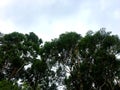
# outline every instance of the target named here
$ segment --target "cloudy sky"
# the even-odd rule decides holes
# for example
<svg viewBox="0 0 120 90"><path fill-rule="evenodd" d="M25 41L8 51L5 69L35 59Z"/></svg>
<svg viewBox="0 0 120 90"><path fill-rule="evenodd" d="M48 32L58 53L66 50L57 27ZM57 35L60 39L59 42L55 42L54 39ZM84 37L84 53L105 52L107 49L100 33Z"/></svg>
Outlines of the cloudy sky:
<svg viewBox="0 0 120 90"><path fill-rule="evenodd" d="M114 35L115 34L116 34L120 35L119 31L120 29L120 0L0 0L0 32L5 33L9 33L15 31L25 33L34 32L45 41L53 38L58 37L58 35L67 31L74 31L79 33L83 35L89 30L97 31L98 30L103 27L107 28L107 31L112 31Z"/></svg>

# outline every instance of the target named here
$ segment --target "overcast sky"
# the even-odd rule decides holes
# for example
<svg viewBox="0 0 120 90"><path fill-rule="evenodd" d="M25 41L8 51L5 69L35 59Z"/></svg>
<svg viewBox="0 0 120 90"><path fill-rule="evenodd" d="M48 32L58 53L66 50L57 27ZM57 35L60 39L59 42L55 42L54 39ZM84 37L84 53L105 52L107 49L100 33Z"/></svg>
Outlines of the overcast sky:
<svg viewBox="0 0 120 90"><path fill-rule="evenodd" d="M58 37L58 35L67 31L73 31L78 32L78 33L83 35L89 30L91 30L96 31L103 27L107 28L107 31L112 31L114 35L115 34L116 34L120 35L119 31L120 29L120 0L0 0L0 32L5 33L9 33L15 31L25 33L31 32L35 32L38 36L44 40L44 41L52 39L56 37Z"/></svg>

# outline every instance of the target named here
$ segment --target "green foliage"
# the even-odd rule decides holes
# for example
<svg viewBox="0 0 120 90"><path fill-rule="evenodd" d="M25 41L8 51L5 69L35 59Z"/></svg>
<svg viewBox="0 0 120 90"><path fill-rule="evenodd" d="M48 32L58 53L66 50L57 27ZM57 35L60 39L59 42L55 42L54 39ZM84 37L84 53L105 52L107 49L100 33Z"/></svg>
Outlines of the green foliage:
<svg viewBox="0 0 120 90"><path fill-rule="evenodd" d="M24 66L30 64L28 63L33 63L34 67L31 68L37 71L40 71L44 73L46 71L43 71L47 68L47 65L42 62L38 63L37 61L35 64L35 62L40 55L39 55L40 45L42 42L42 40L38 38L39 37L32 32L30 34L26 34L26 35L16 32L12 32L14 33L6 34L2 37L0 37L1 46L0 47L0 65L1 65L0 69L0 73L2 76L0 79L3 79L4 78L8 80L8 81L12 81L13 83L17 80L21 78L23 81L27 81L25 80L29 78L27 77L26 72L27 74L28 72L31 77L31 75L32 73L27 71L27 70L24 69ZM37 69L39 68L43 68L41 70ZM28 82L26 83L31 83L27 80ZM41 66L43 67L38 67ZM45 69L43 69L44 67ZM43 65L45 66L42 66Z"/></svg>
<svg viewBox="0 0 120 90"><path fill-rule="evenodd" d="M67 87L70 88L70 84L72 89L73 90L91 90L95 89L100 90L98 89L107 90L114 90L116 84L120 84L117 82L118 83L114 83L114 81L116 77L118 78L120 74L120 61L118 60L117 59L116 55L120 54L119 49L120 44L120 40L117 36L113 35L110 34L112 33L106 32L103 30L101 30L93 34L88 34L83 38L80 40L79 45L79 49L80 63L77 63L74 67L69 78L65 80Z"/></svg>
<svg viewBox="0 0 120 90"><path fill-rule="evenodd" d="M0 90L34 90L57 90L57 87L61 85L65 86L67 90L118 90L120 87L120 81L119 83L120 77L120 61L118 57L116 56L120 55L120 40L118 36L116 35L112 35L111 32L106 32L104 28L102 28L102 29L96 32L90 31L89 30L83 38L81 35L74 32L67 32L60 35L59 38L54 39L49 42L45 42L45 43L46 44L42 45L42 40L38 38L36 34L32 32L28 34L24 34L16 32L10 33L11 34L6 34L0 37ZM20 78L22 83L23 84L18 87L17 83L15 82L19 80ZM31 65L31 67L25 69L26 65Z"/></svg>
<svg viewBox="0 0 120 90"><path fill-rule="evenodd" d="M62 49L69 50L74 47L76 47L73 45L77 45L76 44L81 37L80 35L74 32L68 32L64 34L61 34L58 40L58 49Z"/></svg>
<svg viewBox="0 0 120 90"><path fill-rule="evenodd" d="M120 62L117 58L116 55L120 54L120 41L117 35L111 35L111 32L106 32L104 28L102 28L102 29L96 32L95 33L91 31L87 32L86 36L85 37L81 37L79 34L73 32L62 34L61 34L59 38L51 41L52 42L46 42L42 50L43 56L45 60L46 57L47 63L48 61L50 65L48 67L50 68L55 67L57 68L56 75L57 75L55 81L59 83L61 85L62 82L63 84L64 82L68 90L80 90L107 89L114 90L112 89L116 87L115 85L120 83L114 83L114 81L116 77L118 78L120 74L119 68ZM66 75L68 72L70 75L69 77L65 77ZM65 83L64 81L62 78L65 78L65 79Z"/></svg>
<svg viewBox="0 0 120 90"><path fill-rule="evenodd" d="M15 84L12 83L12 82L5 80L1 80L0 83L0 90L21 90L20 87L19 87Z"/></svg>

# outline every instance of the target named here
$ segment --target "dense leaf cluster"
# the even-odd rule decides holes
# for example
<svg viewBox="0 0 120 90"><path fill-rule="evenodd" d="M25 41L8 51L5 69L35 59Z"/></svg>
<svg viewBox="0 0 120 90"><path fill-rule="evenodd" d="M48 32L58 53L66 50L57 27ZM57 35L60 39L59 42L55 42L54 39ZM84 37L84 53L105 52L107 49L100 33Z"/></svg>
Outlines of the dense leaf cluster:
<svg viewBox="0 0 120 90"><path fill-rule="evenodd" d="M11 33L9 34L1 35L0 38L0 90L56 90L61 86L66 90L119 90L120 88L120 57L119 59L120 53L120 40L118 36L116 35L112 35L111 32L106 32L103 28L96 32L88 31L84 37L81 36L81 35L74 32L67 32L63 34L60 35L59 38L54 39L49 42L45 42L42 46L42 40L38 38L36 34L32 32L28 34L24 34L16 32ZM21 81L21 85L20 82L17 81Z"/></svg>

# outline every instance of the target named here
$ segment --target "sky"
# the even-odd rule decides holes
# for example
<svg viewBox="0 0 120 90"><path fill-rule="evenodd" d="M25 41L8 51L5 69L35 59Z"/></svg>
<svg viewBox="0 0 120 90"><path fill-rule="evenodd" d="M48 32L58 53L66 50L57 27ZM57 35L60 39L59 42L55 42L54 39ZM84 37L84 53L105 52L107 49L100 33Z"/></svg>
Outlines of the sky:
<svg viewBox="0 0 120 90"><path fill-rule="evenodd" d="M36 33L39 37L43 39L43 41L48 41L52 39L57 38L61 33L73 31L83 35L89 30L97 31L98 30L103 27L107 28L106 29L106 31L112 31L113 34L116 34L120 36L119 29L120 31L120 0L0 0L0 32L5 33L10 33L16 31L22 33L27 33L32 32Z"/></svg>

